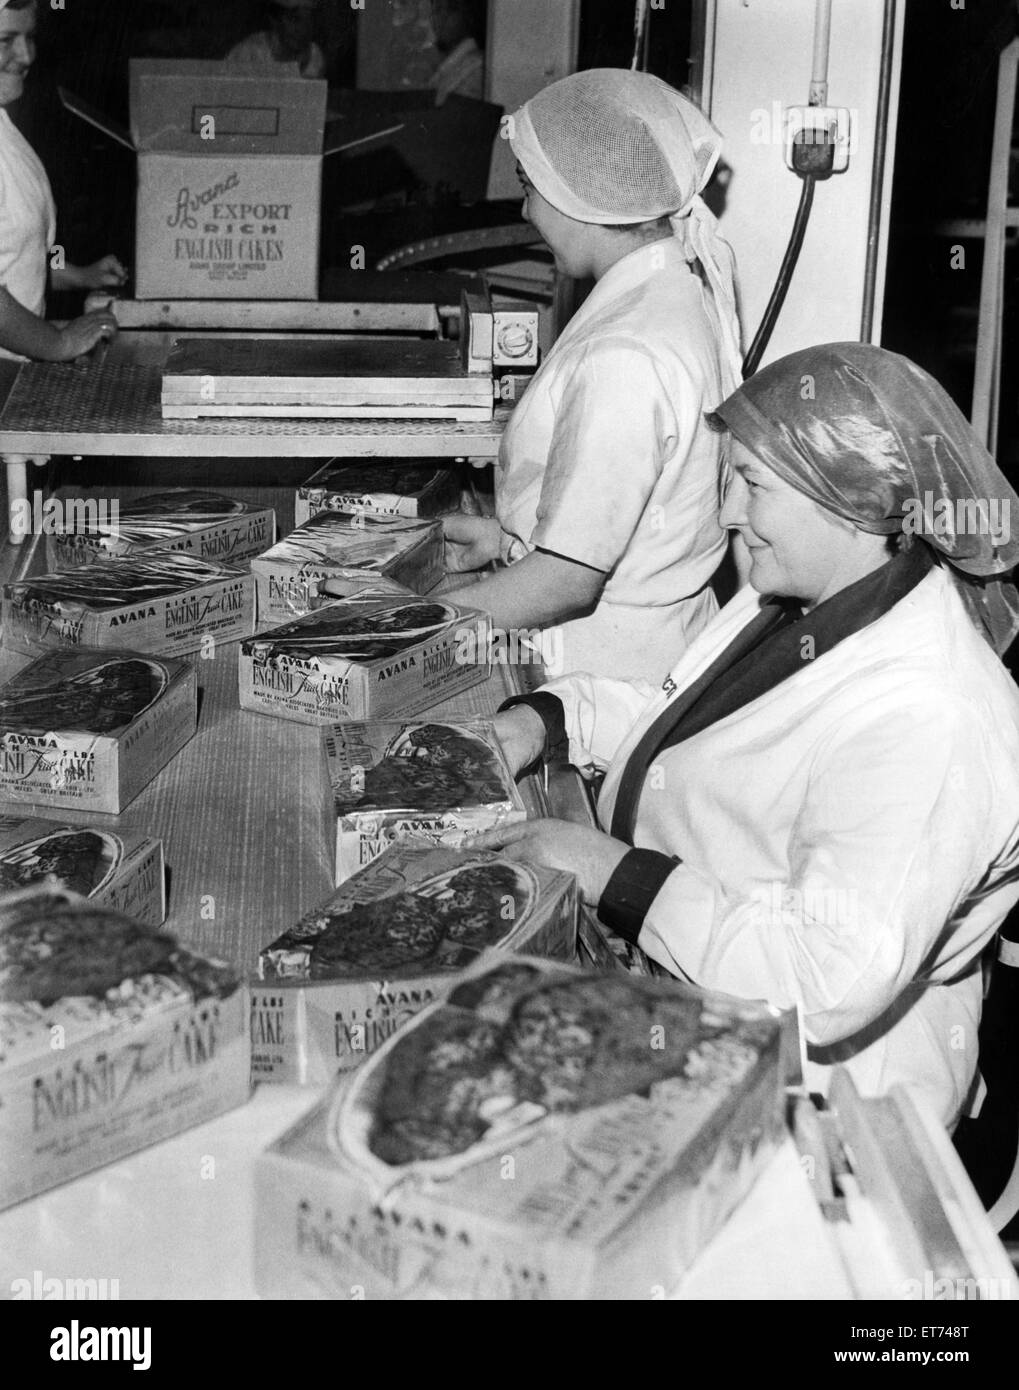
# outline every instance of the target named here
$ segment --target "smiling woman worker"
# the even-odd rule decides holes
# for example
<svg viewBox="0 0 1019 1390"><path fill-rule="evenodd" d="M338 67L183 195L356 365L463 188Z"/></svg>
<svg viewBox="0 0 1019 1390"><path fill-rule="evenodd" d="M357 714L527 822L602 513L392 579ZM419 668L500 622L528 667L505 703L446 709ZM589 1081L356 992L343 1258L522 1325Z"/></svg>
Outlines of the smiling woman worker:
<svg viewBox="0 0 1019 1390"><path fill-rule="evenodd" d="M802 1007L813 1089L825 1090L830 1066L845 1062L863 1093L880 1093L898 1081L926 1090L947 1124L956 1120L974 1080L981 995L980 954L1019 895L1019 693L996 655L1016 633L1016 590L1000 577L1019 560L1019 542L1008 533L1019 500L939 384L906 359L874 347L843 343L795 353L752 377L717 410L731 434L734 478L723 506L722 523L741 532L753 557L750 581L690 648L661 688L568 676L496 717L497 730L517 771L568 730L573 763L608 770L598 809L604 833L562 822L534 822L479 836L478 847L510 845L522 856L574 870L602 921L639 945L674 974L734 995ZM902 530L925 509L933 525L903 541Z"/></svg>
<svg viewBox="0 0 1019 1390"><path fill-rule="evenodd" d="M717 611L708 583L725 554L726 538L717 520L721 444L702 419L738 383L740 360L731 252L717 234L715 219L699 197L720 156L720 136L694 105L653 76L608 68L578 73L543 90L516 113L512 142L525 192L524 213L552 248L559 270L597 282L515 408L501 445L496 472L495 518L446 517L447 557L451 570L476 569L501 556L510 566L457 593L459 600L488 611L501 629L561 626L563 655L554 668L655 677ZM550 641L546 660L558 654Z"/></svg>
<svg viewBox="0 0 1019 1390"><path fill-rule="evenodd" d="M20 356L53 361L70 360L91 349L100 338L116 332L116 320L107 312L85 314L61 328L44 320L49 254L56 238L55 213L49 182L42 164L3 108L21 97L25 78L35 58L36 0L0 0L0 357ZM87 267L68 266L51 272L54 288L72 290L120 286L126 279L126 269L111 255Z"/></svg>

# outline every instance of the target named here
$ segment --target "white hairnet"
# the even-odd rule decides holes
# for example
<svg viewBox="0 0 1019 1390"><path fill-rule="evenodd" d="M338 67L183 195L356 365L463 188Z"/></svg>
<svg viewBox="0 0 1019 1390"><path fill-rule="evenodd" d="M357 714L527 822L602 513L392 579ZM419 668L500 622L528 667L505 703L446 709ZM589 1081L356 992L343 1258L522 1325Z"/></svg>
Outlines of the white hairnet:
<svg viewBox="0 0 1019 1390"><path fill-rule="evenodd" d="M742 374L733 254L718 232L717 221L699 196L715 169L722 147L722 136L695 105L663 81L649 74L620 69L593 69L572 75L540 91L514 114L510 145L532 184L553 207L575 220L602 225L625 225L669 216L690 260L699 260L714 296L733 390Z"/></svg>

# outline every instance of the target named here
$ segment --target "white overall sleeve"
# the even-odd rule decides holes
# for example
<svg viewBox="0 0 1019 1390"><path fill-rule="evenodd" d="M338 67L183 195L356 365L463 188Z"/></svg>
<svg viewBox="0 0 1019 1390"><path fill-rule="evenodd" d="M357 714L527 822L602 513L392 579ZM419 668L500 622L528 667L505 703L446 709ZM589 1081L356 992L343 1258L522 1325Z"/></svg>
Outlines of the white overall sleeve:
<svg viewBox="0 0 1019 1390"><path fill-rule="evenodd" d="M558 698L563 703L570 762L581 770L605 771L618 748L661 691L647 681L618 681L581 673L564 677L542 686L541 690Z"/></svg>
<svg viewBox="0 0 1019 1390"><path fill-rule="evenodd" d="M994 788L975 715L961 700L950 706L920 694L878 717L864 706L856 719L845 721L813 761L806 798L784 844L776 842L775 857L787 861L785 875L734 895L691 863L680 863L654 899L639 938L640 947L667 968L705 987L782 1006L801 1005L807 1039L818 1046L851 1037L877 1018L938 959L941 978L970 963L983 944L964 921L951 933L946 926L962 896L987 870L982 810ZM733 873L739 875L739 844L746 835L767 835L769 827L733 825Z"/></svg>

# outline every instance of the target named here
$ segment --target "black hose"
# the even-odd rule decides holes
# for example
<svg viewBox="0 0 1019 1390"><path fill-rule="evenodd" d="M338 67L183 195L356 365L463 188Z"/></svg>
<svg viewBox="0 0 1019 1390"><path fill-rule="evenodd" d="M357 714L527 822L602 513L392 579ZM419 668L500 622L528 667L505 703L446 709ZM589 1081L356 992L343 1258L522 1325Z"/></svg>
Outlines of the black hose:
<svg viewBox="0 0 1019 1390"><path fill-rule="evenodd" d="M881 62L875 138L875 154L871 189L861 331L861 342L872 342L877 309L876 296L880 242L882 202L884 190L888 128L890 113L890 98L893 75L893 61L896 18L896 0L885 0Z"/></svg>
<svg viewBox="0 0 1019 1390"><path fill-rule="evenodd" d="M815 175L802 175L803 186L791 235L776 283L760 326L743 363L742 372L744 380L754 374L771 338L777 320L785 301L801 250L812 206L816 182Z"/></svg>
<svg viewBox="0 0 1019 1390"><path fill-rule="evenodd" d="M631 66L631 71L647 71L648 38L649 30L648 20L650 15L647 6L642 6L641 0L636 0L634 18L634 48Z"/></svg>

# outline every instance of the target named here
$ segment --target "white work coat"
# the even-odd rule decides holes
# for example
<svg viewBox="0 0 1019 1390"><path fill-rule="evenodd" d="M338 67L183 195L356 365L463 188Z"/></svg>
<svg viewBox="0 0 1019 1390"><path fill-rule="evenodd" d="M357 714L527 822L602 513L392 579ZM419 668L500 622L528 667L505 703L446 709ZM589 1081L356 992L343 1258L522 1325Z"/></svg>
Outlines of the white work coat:
<svg viewBox="0 0 1019 1390"><path fill-rule="evenodd" d="M899 1082L926 1092L947 1125L955 1121L974 1087L982 989L979 956L1019 894L1019 690L976 631L945 569L934 569L888 613L743 708L661 754L647 776L637 810L634 843L681 859L654 899L638 944L673 974L732 995L800 1008L810 1052L807 1082L824 1093L833 1064L845 1063L862 1094L880 1094ZM576 675L545 687L565 702L573 762L608 770L598 810L607 829L625 760L652 719L715 658L758 609L758 596L747 587L731 601L672 671L673 693Z"/></svg>
<svg viewBox="0 0 1019 1390"><path fill-rule="evenodd" d="M596 609L588 616L561 624L545 646L549 674L581 670L630 678L659 676L718 610L708 582L725 554L727 540L718 523L721 440L702 420L727 394L720 356L718 321L710 293L685 260L678 240L666 238L631 253L609 269L561 335L515 409L503 438L496 470L496 513L503 529L530 549L541 547L609 574Z"/></svg>
<svg viewBox="0 0 1019 1390"><path fill-rule="evenodd" d="M56 236L56 213L48 178L40 160L4 110L0 108L0 284L25 308L39 316L44 315L48 270L47 258ZM0 349L0 356L15 356Z"/></svg>

